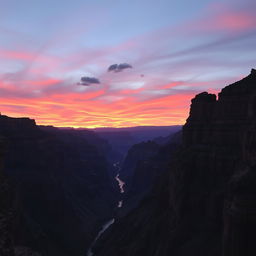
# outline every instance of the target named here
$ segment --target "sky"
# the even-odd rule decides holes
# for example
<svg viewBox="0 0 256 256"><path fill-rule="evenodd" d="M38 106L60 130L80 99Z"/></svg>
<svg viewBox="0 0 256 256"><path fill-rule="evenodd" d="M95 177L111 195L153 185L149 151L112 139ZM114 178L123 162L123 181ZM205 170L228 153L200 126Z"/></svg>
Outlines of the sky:
<svg viewBox="0 0 256 256"><path fill-rule="evenodd" d="M62 1L58 0L0 0L0 110L2 114L15 117L29 117L35 119L37 124L64 127L121 127L147 125L167 125L184 124L188 116L191 99L197 94L203 91L217 93L225 86L249 74L251 68L256 67L256 2L252 0L224 0L220 1L202 0L187 1L183 0L89 0ZM110 65L126 63L132 67L108 71Z"/></svg>

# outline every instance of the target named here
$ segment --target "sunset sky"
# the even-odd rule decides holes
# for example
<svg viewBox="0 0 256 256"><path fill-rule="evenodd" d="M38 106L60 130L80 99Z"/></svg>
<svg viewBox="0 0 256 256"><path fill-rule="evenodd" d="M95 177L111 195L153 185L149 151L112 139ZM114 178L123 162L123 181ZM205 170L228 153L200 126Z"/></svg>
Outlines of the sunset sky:
<svg viewBox="0 0 256 256"><path fill-rule="evenodd" d="M60 126L89 127L112 126L116 127L146 125L164 125L183 124L187 117L191 98L196 94L203 91L218 92L222 87L247 75L252 67L256 67L256 0L225 0L221 1L197 0L193 1L177 0L132 0L128 1L118 0L76 0L72 1L48 0L0 0L0 110L2 114L17 117L25 116L35 119L38 124ZM129 63L132 67L118 72L107 72L111 64ZM100 82L83 85L81 77L97 78Z"/></svg>

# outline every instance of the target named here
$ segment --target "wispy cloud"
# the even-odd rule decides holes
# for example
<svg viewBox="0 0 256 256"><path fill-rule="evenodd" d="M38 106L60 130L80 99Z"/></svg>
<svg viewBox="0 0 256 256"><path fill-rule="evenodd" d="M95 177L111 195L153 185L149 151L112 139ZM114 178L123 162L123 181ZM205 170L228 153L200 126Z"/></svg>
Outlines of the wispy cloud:
<svg viewBox="0 0 256 256"><path fill-rule="evenodd" d="M29 116L36 119L39 124L51 124L59 126L118 126L183 124L187 116L190 100L195 94L206 90L217 91L225 85L247 74L248 70L255 64L256 50L256 20L254 10L251 5L241 5L237 0L231 5L215 4L208 5L202 14L186 20L162 27L110 44L103 45L93 47L83 43L69 47L72 38L78 38L84 34L89 35L90 27L86 28L84 33L81 27L69 30L71 39L64 29L53 36L52 40L35 47L34 41L29 45L29 40L20 43L21 34L10 30L6 35L12 39L12 48L7 45L0 47L0 63L2 67L0 74L0 90L1 112L15 116ZM121 63L110 65L110 63Z"/></svg>

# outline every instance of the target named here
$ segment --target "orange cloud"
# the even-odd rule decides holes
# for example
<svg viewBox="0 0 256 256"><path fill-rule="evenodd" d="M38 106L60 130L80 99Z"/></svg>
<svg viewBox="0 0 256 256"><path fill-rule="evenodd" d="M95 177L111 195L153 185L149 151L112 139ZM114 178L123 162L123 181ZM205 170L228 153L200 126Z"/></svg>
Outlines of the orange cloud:
<svg viewBox="0 0 256 256"><path fill-rule="evenodd" d="M3 63L7 60L15 65L7 68L0 77L0 89L1 113L13 116L26 116L36 119L38 124L60 126L87 127L95 127L104 126L119 127L143 125L162 125L183 124L188 115L190 101L197 92L205 90L210 87L212 91L217 92L214 87L223 86L228 80L222 76L224 64L229 72L233 65L238 65L233 56L238 54L237 47L233 48L228 44L245 37L241 31L256 28L255 16L242 10L234 10L218 9L212 10L201 18L163 29L135 37L116 45L99 48L78 49L78 51L64 54L60 57L55 57L61 53L56 52L56 56L52 56L54 50L49 48L49 52L44 48L42 52L14 51L0 49L0 57ZM110 63L121 57L126 57L135 68L121 74L109 74L106 69ZM83 76L83 72L88 72L88 77L92 75L100 79L101 84L87 88L75 84ZM241 45L242 50L239 54L240 70L249 64L240 60L250 54L241 54L252 50L254 44L250 43L251 48ZM228 52L232 50L231 58L226 58L223 65L223 54L218 47ZM238 66L233 66L232 76L236 74ZM206 38L207 33L212 36ZM57 40L65 38L60 36ZM16 49L20 49L18 44Z"/></svg>
<svg viewBox="0 0 256 256"><path fill-rule="evenodd" d="M97 127L101 126L120 127L142 125L163 125L180 124L184 123L188 112L188 108L192 95L173 95L139 102L135 97L128 96L121 100L116 101L109 104L101 100L100 96L105 94L103 89L98 91L81 94L77 93L73 93L62 95L55 95L50 97L46 97L38 99L21 99L13 98L8 99L0 97L2 106L0 112L12 116L27 116L36 119L37 123L43 125L83 127Z"/></svg>
<svg viewBox="0 0 256 256"><path fill-rule="evenodd" d="M24 84L32 85L37 86L47 86L57 84L61 82L61 80L57 79L48 79L44 80L40 80L36 81L37 80L32 80L24 81Z"/></svg>

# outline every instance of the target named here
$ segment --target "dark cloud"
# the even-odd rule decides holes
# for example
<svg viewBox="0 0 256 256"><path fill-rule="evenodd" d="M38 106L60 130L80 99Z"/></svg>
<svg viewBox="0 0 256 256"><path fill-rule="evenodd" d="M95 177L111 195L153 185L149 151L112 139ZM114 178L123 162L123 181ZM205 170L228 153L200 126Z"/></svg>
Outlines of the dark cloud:
<svg viewBox="0 0 256 256"><path fill-rule="evenodd" d="M118 65L118 69L121 70L128 68L132 68L132 66L131 65L126 63L123 63Z"/></svg>
<svg viewBox="0 0 256 256"><path fill-rule="evenodd" d="M113 65L109 66L108 71L116 71L118 68L118 64L111 64Z"/></svg>
<svg viewBox="0 0 256 256"><path fill-rule="evenodd" d="M119 65L117 64L111 64L113 65L109 66L108 71L111 72L111 71L115 72L119 72L123 71L123 70L128 68L132 68L132 66L130 64L126 63L120 63Z"/></svg>
<svg viewBox="0 0 256 256"><path fill-rule="evenodd" d="M94 77L81 77L81 80L78 84L78 85L89 86L92 84L100 84L100 83L99 79L98 79Z"/></svg>

